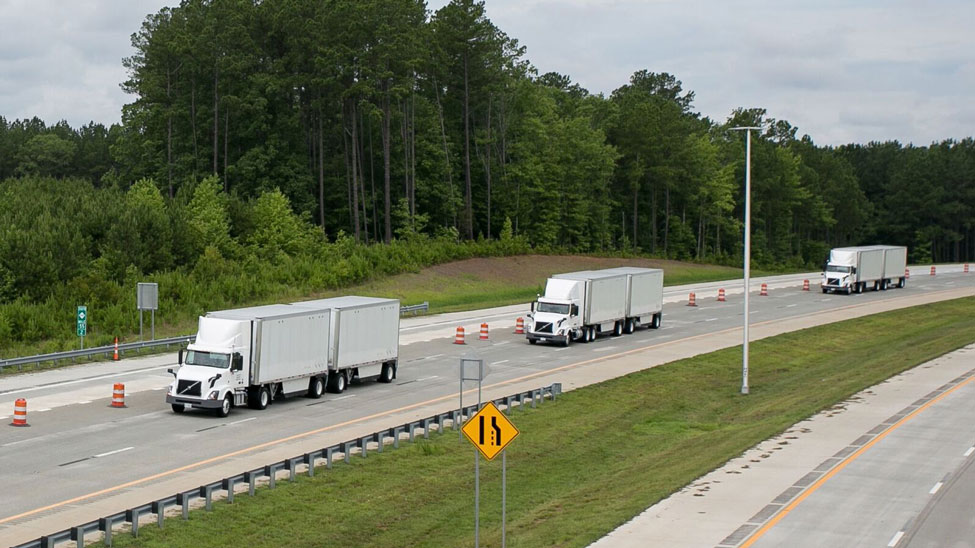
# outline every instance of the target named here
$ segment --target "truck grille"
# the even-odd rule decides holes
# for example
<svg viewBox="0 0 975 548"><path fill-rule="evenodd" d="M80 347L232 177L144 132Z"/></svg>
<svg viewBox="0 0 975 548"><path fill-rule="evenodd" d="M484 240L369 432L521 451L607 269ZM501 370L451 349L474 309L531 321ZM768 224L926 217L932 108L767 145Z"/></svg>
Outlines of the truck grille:
<svg viewBox="0 0 975 548"><path fill-rule="evenodd" d="M535 325L534 331L538 333L553 333L553 324L550 322L537 322Z"/></svg>
<svg viewBox="0 0 975 548"><path fill-rule="evenodd" d="M190 396L201 396L201 385L200 381L183 380L179 380L177 387L177 395Z"/></svg>

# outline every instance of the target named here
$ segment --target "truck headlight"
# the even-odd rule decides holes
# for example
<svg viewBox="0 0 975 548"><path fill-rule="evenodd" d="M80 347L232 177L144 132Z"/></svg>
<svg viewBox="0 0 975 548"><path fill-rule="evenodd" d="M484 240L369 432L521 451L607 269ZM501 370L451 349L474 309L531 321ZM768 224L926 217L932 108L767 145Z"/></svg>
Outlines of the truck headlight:
<svg viewBox="0 0 975 548"><path fill-rule="evenodd" d="M218 399L219 394L219 390L213 390L208 394L207 399L210 400L214 400Z"/></svg>

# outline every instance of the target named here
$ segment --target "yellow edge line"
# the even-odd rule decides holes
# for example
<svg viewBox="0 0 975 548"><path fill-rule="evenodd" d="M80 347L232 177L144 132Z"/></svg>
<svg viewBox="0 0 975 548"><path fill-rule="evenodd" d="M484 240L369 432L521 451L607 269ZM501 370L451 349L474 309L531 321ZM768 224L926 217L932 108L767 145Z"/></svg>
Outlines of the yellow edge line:
<svg viewBox="0 0 975 548"><path fill-rule="evenodd" d="M969 378L930 400L889 427L859 449L847 457L822 477L811 485L789 504L783 508L770 520L745 540L738 548L747 548L759 539L809 496L849 464L888 435L914 417L956 390L974 381L975 377Z"/></svg>
<svg viewBox="0 0 975 548"><path fill-rule="evenodd" d="M152 481L219 461L276 445L300 439L350 425L394 414L451 399L454 395L449 395L351 420L345 422L266 442L162 472L118 485L4 518L0 519L0 525L43 512ZM654 349L660 347L707 337L712 337L740 330L737 326L716 332L697 335L673 341L669 341L566 365L489 385L483 388L494 388L594 363ZM872 303L861 303L813 313L805 317L865 306ZM760 326L773 323L779 323L784 320L770 320L764 322L754 323L750 326ZM466 392L472 393L474 388ZM902 299L911 297L899 297Z"/></svg>

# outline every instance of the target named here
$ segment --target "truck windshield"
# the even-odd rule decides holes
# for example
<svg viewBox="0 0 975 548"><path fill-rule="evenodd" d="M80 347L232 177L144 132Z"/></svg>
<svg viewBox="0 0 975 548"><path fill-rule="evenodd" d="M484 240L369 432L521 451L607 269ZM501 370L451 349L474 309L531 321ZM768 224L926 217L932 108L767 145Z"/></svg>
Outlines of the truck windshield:
<svg viewBox="0 0 975 548"><path fill-rule="evenodd" d="M847 266L828 264L826 270L828 272L848 273L851 271L851 267Z"/></svg>
<svg viewBox="0 0 975 548"><path fill-rule="evenodd" d="M186 355L184 364L220 368L228 368L230 365L230 355L228 354L189 350Z"/></svg>
<svg viewBox="0 0 975 548"><path fill-rule="evenodd" d="M545 302L538 302L537 312L561 314L565 316L569 314L570 305L566 304L549 303Z"/></svg>

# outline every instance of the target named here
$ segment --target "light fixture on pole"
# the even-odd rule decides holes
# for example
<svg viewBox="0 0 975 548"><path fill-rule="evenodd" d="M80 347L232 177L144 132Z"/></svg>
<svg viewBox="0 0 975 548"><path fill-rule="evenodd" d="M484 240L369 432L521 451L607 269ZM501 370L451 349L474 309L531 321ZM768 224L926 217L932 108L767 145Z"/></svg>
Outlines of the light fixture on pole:
<svg viewBox="0 0 975 548"><path fill-rule="evenodd" d="M749 352L749 307L750 273L750 227L751 223L750 214L750 168L751 130L760 130L760 127L748 126L729 128L734 131L746 131L746 158L745 181L745 219L744 242L744 297L743 342L742 381L741 393L745 395L749 394L748 374L749 370L748 360Z"/></svg>

